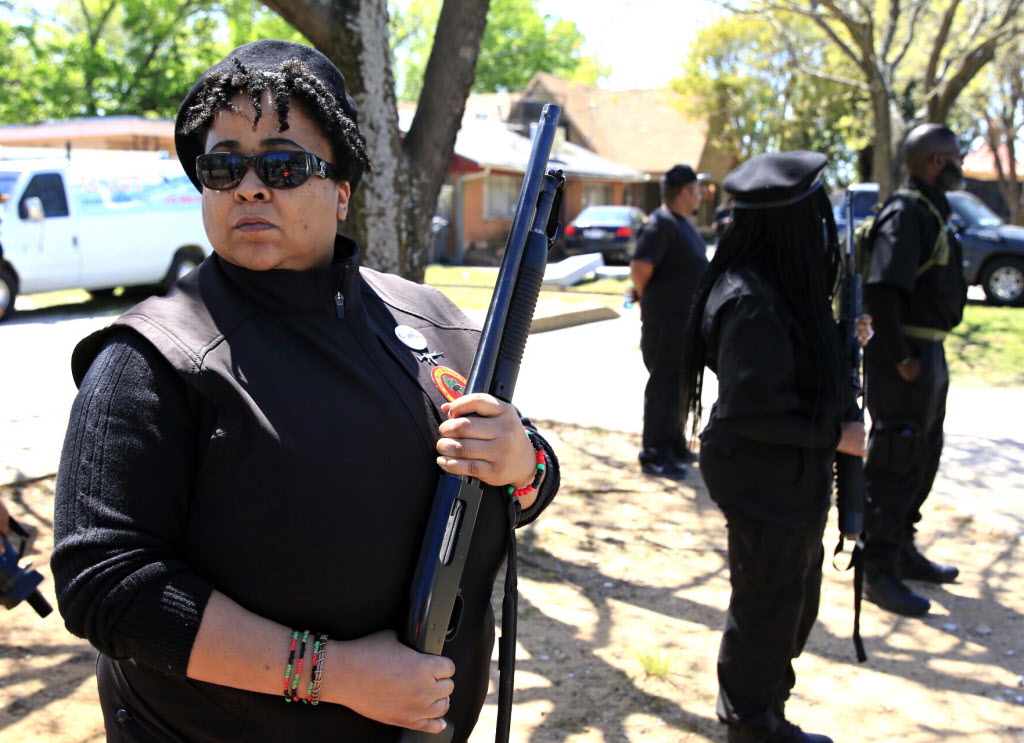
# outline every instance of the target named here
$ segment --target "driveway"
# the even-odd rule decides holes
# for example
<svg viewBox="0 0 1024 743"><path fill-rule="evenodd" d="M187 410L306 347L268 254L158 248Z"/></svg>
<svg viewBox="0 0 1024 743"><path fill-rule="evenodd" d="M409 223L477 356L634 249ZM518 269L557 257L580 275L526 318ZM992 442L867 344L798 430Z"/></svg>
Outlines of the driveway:
<svg viewBox="0 0 1024 743"><path fill-rule="evenodd" d="M534 334L529 337L514 399L523 413L539 420L553 420L637 435L641 430L643 391L647 376L639 350L639 310L622 310L618 318ZM0 326L0 391L0 485L51 475L56 471L68 414L76 391L69 370L70 352L79 339L110 322L123 307L102 305L99 314L52 311L18 314ZM965 518L977 518L1015 535L1024 532L1024 389L967 389L954 387L950 392L946 426L946 447L931 503L957 509ZM709 374L705 394L708 408L714 397L714 378Z"/></svg>

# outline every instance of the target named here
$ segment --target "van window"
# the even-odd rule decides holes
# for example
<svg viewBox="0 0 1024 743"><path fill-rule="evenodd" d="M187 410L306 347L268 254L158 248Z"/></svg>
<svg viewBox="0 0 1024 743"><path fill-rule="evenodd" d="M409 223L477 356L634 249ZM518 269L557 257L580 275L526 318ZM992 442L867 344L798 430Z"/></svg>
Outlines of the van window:
<svg viewBox="0 0 1024 743"><path fill-rule="evenodd" d="M19 206L19 214L22 219L27 218L27 211L24 204L26 198L37 197L41 200L45 218L60 217L65 217L69 215L68 206L62 179L59 173L45 173L33 176L22 196Z"/></svg>
<svg viewBox="0 0 1024 743"><path fill-rule="evenodd" d="M9 198L13 192L14 186L18 178L18 173L6 172L0 172L0 196L5 196Z"/></svg>

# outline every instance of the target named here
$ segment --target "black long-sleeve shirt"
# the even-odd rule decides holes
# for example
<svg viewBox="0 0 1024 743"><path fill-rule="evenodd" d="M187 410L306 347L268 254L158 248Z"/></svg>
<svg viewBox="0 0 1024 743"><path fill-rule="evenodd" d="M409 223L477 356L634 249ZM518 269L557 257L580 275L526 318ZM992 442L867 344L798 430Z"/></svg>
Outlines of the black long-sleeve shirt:
<svg viewBox="0 0 1024 743"><path fill-rule="evenodd" d="M149 300L119 320L125 326L83 344L76 359L79 369L88 366L71 418L58 478L53 566L60 608L71 631L87 638L103 653L101 680L149 733L170 739L218 740L219 730L234 729L247 740L390 740L395 731L333 704L304 715L278 698L186 679L184 673L206 601L214 587L251 611L290 627L305 627L348 640L404 624L409 586L437 476L434 448L440 393L424 363L395 337L396 317L417 327L454 370L467 371L478 333L434 291L379 275L375 290L350 262L311 272L249 272L213 257L168 297ZM444 648L457 667L451 714L458 730L468 734L483 703L493 635L489 592L504 553L507 518L503 500L486 491L463 584L465 605L462 631ZM553 461L539 498L522 521L535 517L558 489L557 462Z"/></svg>
<svg viewBox="0 0 1024 743"><path fill-rule="evenodd" d="M951 211L943 192L911 177L904 187L921 193L939 212L941 219L937 219L930 209L914 196L899 196L888 201L877 217L872 233L871 259L864 285L864 305L872 317L876 336L871 350L881 349L892 363L898 363L911 354L902 326L906 324L949 331L960 322L966 298L966 286L962 273L962 247L945 222ZM919 268L933 257L940 231L945 231L949 250L943 262L918 275Z"/></svg>

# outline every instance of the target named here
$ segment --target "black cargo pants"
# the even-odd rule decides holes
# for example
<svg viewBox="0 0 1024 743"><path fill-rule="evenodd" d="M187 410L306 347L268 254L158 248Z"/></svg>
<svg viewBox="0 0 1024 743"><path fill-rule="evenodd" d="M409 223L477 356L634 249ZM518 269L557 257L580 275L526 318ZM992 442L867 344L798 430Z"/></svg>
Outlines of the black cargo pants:
<svg viewBox="0 0 1024 743"><path fill-rule="evenodd" d="M792 660L800 655L818 614L824 553L822 539L827 514L823 513L817 523L798 529L790 529L746 518L729 508L725 512L728 529L728 555L732 590L717 666L719 685L717 716L751 740L759 740L778 728L785 718L784 706L796 681Z"/></svg>
<svg viewBox="0 0 1024 743"><path fill-rule="evenodd" d="M684 346L688 316L678 314L664 315L646 312L642 318L641 349L644 363L649 373L644 395L642 444L644 450L640 457L644 461L653 461L661 457L671 456L678 446L685 448L684 426L688 396L682 385Z"/></svg>
<svg viewBox="0 0 1024 743"><path fill-rule="evenodd" d="M921 359L922 372L914 382L906 382L899 375L894 364L878 349L868 346L865 353L866 401L872 424L865 467L866 500L864 538L865 569L896 573L901 547L914 539L915 525L921 518L921 509L931 489L938 469L943 443L943 427L949 378L942 342L908 338L913 353Z"/></svg>

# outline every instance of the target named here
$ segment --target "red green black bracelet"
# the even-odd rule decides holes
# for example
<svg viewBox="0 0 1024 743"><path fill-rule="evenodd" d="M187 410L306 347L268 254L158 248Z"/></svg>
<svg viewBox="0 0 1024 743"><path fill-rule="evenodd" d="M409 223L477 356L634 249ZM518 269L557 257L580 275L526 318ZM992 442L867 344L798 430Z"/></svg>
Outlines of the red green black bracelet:
<svg viewBox="0 0 1024 743"><path fill-rule="evenodd" d="M529 439L535 450L536 456L536 471L535 476L531 484L523 488L516 488L511 485L507 486L507 493L516 497L524 497L538 488L546 470L546 454L538 438L530 429L524 429Z"/></svg>

